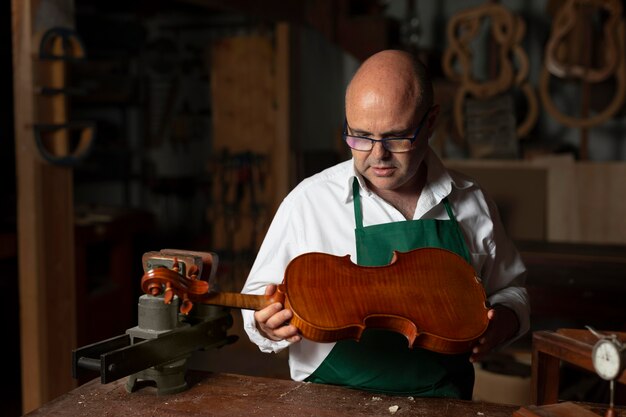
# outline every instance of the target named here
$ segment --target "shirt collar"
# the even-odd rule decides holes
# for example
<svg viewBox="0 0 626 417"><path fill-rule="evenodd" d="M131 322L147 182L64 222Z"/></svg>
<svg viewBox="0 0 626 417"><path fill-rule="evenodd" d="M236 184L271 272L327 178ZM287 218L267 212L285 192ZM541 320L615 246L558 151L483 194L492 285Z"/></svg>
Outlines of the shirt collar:
<svg viewBox="0 0 626 417"><path fill-rule="evenodd" d="M473 182L467 178L463 178L456 176L453 178L449 170L445 167L443 163L430 147L425 157L425 159L428 169L428 174L426 188L430 188L433 192L433 194L438 196L440 200L447 196L451 193L453 187L459 189L465 189L473 185Z"/></svg>
<svg viewBox="0 0 626 417"><path fill-rule="evenodd" d="M463 178L453 178L445 167L442 162L432 149L429 147L424 160L428 168L427 175L427 183L422 191L422 195L418 203L418 209L425 212L429 210L440 202L452 192L452 187L459 189L464 189L474 185L469 179ZM359 184L360 192L368 196L372 194L363 177L356 170L354 166L354 161L352 158L344 190L344 201L347 203L353 199L352 193L353 181L355 177Z"/></svg>
<svg viewBox="0 0 626 417"><path fill-rule="evenodd" d="M414 218L420 218L440 203L441 201L452 193L453 188L460 189L464 189L469 187L473 184L468 180L457 177L453 178L442 162L430 147L424 160L428 168L427 181L422 191L414 214Z"/></svg>

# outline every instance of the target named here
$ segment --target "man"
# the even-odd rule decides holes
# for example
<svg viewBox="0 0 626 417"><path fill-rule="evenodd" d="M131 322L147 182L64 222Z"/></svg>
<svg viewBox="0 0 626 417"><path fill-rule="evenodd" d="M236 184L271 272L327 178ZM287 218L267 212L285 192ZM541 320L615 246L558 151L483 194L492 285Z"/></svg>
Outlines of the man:
<svg viewBox="0 0 626 417"><path fill-rule="evenodd" d="M481 278L491 306L488 329L470 353L459 355L439 354L419 348L408 349L406 338L395 332L367 329L359 342L350 340L333 343L316 343L302 338L295 327L288 323L293 314L277 302L258 312L243 311L245 328L251 340L265 352L276 352L288 347L292 379L340 385L379 392L404 395L471 398L474 378L472 362L481 359L485 353L524 334L529 329L529 311L526 291L523 287L525 269L514 246L505 234L494 204L471 179L445 169L428 144L439 110L433 103L432 85L423 66L410 55L402 51L388 50L377 53L364 62L348 85L345 101L346 121L343 139L352 150L352 160L341 163L303 181L283 201L268 231L244 288L245 293L272 294L283 277L286 265L296 256L309 252L320 252L342 256L347 254L360 265L387 265L394 250L405 251L421 247L442 247L457 253L471 263ZM328 277L330 291L333 277Z"/></svg>

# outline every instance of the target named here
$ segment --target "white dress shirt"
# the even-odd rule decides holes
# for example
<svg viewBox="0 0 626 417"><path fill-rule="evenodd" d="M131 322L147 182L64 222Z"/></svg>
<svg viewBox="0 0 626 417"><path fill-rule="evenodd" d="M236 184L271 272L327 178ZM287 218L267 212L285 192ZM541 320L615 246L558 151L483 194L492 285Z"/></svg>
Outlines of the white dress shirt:
<svg viewBox="0 0 626 417"><path fill-rule="evenodd" d="M353 177L359 180L364 227L379 224L406 220L398 210L369 190L363 178L355 172L352 159L325 170L304 180L289 193L280 206L269 228L242 292L262 295L267 284L278 284L282 281L287 264L298 255L310 252L319 252L342 256L349 254L356 264L355 227L352 188ZM484 287L489 303L509 306L517 315L520 326L517 338L529 330L529 305L524 283L526 270L516 249L505 233L495 205L472 179L453 171L448 171L433 151L429 150L425 159L428 175L426 184L418 200L413 219L450 219L441 200L447 197L457 221L461 227L471 258L471 262ZM297 343L270 340L261 335L256 326L252 310L242 310L245 329L250 339L264 352L277 352L289 346L289 362L292 379L301 381L313 373L332 349L335 343L317 343L304 339Z"/></svg>

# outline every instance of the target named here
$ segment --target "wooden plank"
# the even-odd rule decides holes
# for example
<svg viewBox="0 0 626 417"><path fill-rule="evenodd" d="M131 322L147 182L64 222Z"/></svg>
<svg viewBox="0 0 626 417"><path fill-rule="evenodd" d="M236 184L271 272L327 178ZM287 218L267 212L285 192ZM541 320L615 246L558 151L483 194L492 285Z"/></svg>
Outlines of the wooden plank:
<svg viewBox="0 0 626 417"><path fill-rule="evenodd" d="M624 181L626 177L626 162L578 162L576 166L576 172L575 183L578 188L578 205L580 220L580 231L582 240L591 243L626 243L626 205Z"/></svg>
<svg viewBox="0 0 626 417"><path fill-rule="evenodd" d="M273 70L274 51L270 35L241 35L216 41L212 47L211 64L211 89L214 124L213 129L214 133L213 142L215 150L227 148L233 153L248 151L263 153L270 152L275 141L275 74Z"/></svg>
<svg viewBox="0 0 626 417"><path fill-rule="evenodd" d="M274 169L269 167L263 186L263 192L259 192L262 184L245 179L252 169L258 168L245 157L246 153L268 159L271 167L277 163L272 154L276 138L275 75L273 69L274 51L271 38L267 35L242 35L219 40L211 48L211 88L213 115L213 145L216 155L226 154L226 158L210 161L217 166L212 167L215 183L213 191L214 203L210 210L209 220L213 226L212 248L220 252L233 254L248 250L256 251L251 242L257 227L252 210L252 192L257 199L256 203L266 207L274 194Z"/></svg>
<svg viewBox="0 0 626 417"><path fill-rule="evenodd" d="M541 339L533 338L532 364L531 381L531 404L547 404L557 402L558 398L559 381L560 377L560 359L543 351L543 345Z"/></svg>
<svg viewBox="0 0 626 417"><path fill-rule="evenodd" d="M546 208L547 222L547 241L580 242L581 240L579 230L579 212L575 203L575 197L577 194L578 188L574 181L575 175L575 165L570 156L553 156L549 157L542 157L532 162L537 165L548 167L547 187L549 191L549 200Z"/></svg>
<svg viewBox="0 0 626 417"><path fill-rule="evenodd" d="M417 398L402 396L392 396L328 385L228 374L195 373L188 376L189 390L174 395L156 396L154 388L146 388L130 394L124 390L125 378L103 386L95 379L27 416L82 416L121 415L138 417L147 416L241 416L245 415L268 416L309 416L324 417L347 416L393 416L390 407L397 406L397 416L409 416L474 417L483 415L493 417L510 417L519 406L441 398Z"/></svg>
<svg viewBox="0 0 626 417"><path fill-rule="evenodd" d="M282 200L287 194L293 185L289 181L292 177L291 173L295 172L295 168L292 164L293 160L290 156L291 148L291 92L290 85L292 81L292 76L291 64L292 60L291 47L292 27L286 23L279 23L276 27L276 48L275 57L276 79L275 83L276 93L276 137L274 145L274 153L273 176L275 187L271 211L272 215Z"/></svg>
<svg viewBox="0 0 626 417"><path fill-rule="evenodd" d="M72 172L68 169L44 164L38 156L34 140L34 123L47 121L42 119L44 115L37 115L34 84L36 48L36 32L41 32L59 23L59 15L39 13L45 8L49 11L55 9L68 20L72 18L72 1L47 1L13 0L12 7L16 168L17 174L18 252L20 303L22 383L22 412L27 412L72 389L76 385L71 377L71 350L75 345L75 328Z"/></svg>
<svg viewBox="0 0 626 417"><path fill-rule="evenodd" d="M572 402L563 402L563 403L540 406L533 406L523 407L514 413L512 417L599 417L599 415L590 410Z"/></svg>
<svg viewBox="0 0 626 417"><path fill-rule="evenodd" d="M288 24L281 23L276 26L274 36L264 35L245 35L222 39L213 44L211 52L211 88L213 115L213 148L216 156L210 163L210 169L215 179L213 193L214 204L209 208L208 217L213 226L212 248L217 251L239 252L246 251L255 253L278 206L289 190L290 167L290 29ZM247 166L220 160L220 155L225 155L233 161L244 161L250 157L254 159L260 156L265 161L259 164L244 162ZM246 177L251 176L250 182Z"/></svg>
<svg viewBox="0 0 626 417"><path fill-rule="evenodd" d="M600 244L626 244L626 218L622 215L626 209L626 201L623 197L624 189L622 179L626 174L626 162L576 162L571 157L559 156L543 157L533 161L533 165L542 166L548 168L548 177L549 203L547 207L548 213L548 241L555 241Z"/></svg>
<svg viewBox="0 0 626 417"><path fill-rule="evenodd" d="M524 240L546 240L546 205L549 198L547 187L547 167L535 166L524 161L492 160L450 160L444 161L447 167L463 173L476 180L496 203L503 224L507 232L513 239Z"/></svg>
<svg viewBox="0 0 626 417"><path fill-rule="evenodd" d="M446 166L464 173L476 179L493 198L499 207L503 222L510 236L519 240L545 240L551 242L566 242L596 244L626 244L626 217L622 216L626 209L626 201L623 197L624 189L622 178L626 177L626 162L577 162L567 155L540 156L532 160L445 160Z"/></svg>

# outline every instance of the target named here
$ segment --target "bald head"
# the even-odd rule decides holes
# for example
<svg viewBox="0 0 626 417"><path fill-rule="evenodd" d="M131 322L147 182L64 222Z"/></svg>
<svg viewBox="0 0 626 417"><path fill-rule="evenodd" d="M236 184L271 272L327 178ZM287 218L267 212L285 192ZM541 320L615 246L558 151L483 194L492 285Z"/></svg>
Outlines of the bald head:
<svg viewBox="0 0 626 417"><path fill-rule="evenodd" d="M415 115L432 106L433 100L432 84L425 68L414 56L406 52L398 50L386 50L375 54L363 62L351 81L346 92L346 114L350 113L356 106L380 106L388 111L406 111L410 109Z"/></svg>

